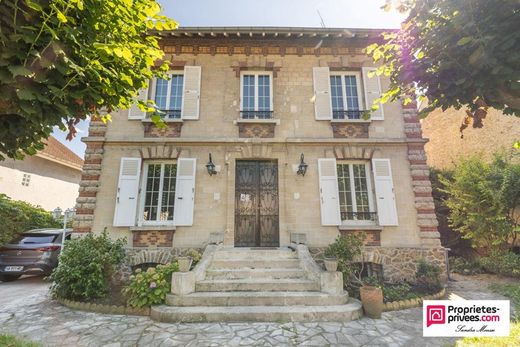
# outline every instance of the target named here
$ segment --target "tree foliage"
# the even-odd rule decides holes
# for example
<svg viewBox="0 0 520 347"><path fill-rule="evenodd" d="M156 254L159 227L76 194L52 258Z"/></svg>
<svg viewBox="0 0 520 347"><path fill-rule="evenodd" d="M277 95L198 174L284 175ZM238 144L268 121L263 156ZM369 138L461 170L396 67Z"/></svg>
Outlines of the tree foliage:
<svg viewBox="0 0 520 347"><path fill-rule="evenodd" d="M52 217L51 213L38 206L34 206L26 202L22 201L12 200L4 194L0 194L0 219L2 222L2 226L0 229L0 246L7 243L13 239L19 234L32 229L43 228L59 228L63 225L58 221L57 221Z"/></svg>
<svg viewBox="0 0 520 347"><path fill-rule="evenodd" d="M109 119L111 110L129 108L139 89L144 87L153 76L163 76L168 67L166 62L160 63L163 53L158 44L158 39L154 32L177 27L177 23L159 14L161 6L154 0L0 0L0 152L10 157L20 157L24 154L32 154L43 148L42 139L47 138L55 125L69 132L69 138L75 135L74 125L89 115L100 116L104 119ZM142 102L141 108L150 109Z"/></svg>
<svg viewBox="0 0 520 347"><path fill-rule="evenodd" d="M403 97L405 103L411 102L414 94L428 100L428 106L423 111L425 115L437 107L442 109L468 107L467 116L461 126L461 131L471 123L476 127L482 127L482 119L486 117L488 107L492 107L505 113L520 116L520 32L518 25L520 21L520 2L516 0L489 1L485 0L400 0L399 11L410 11L400 30L385 34L383 42L369 46L366 51L375 61L381 64L376 72L390 77L390 87L377 102L389 102ZM392 5L392 0L387 0L387 6Z"/></svg>
<svg viewBox="0 0 520 347"><path fill-rule="evenodd" d="M464 238L470 239L474 247L482 247L501 248L514 246L520 233L520 164L511 162L508 158L502 155L497 155L491 163L486 163L476 156L461 160L455 168L452 179L441 179L448 197L445 201L451 212L449 218L452 227L462 234Z"/></svg>

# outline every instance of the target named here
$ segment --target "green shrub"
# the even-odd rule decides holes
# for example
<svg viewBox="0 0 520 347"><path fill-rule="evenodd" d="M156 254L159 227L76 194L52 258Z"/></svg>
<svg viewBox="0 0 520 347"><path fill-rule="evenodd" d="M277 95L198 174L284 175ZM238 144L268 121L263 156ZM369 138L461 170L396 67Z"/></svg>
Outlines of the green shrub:
<svg viewBox="0 0 520 347"><path fill-rule="evenodd" d="M418 267L416 273L416 280L417 286L429 291L434 291L442 289L442 284L440 278L441 271L442 271L440 267L434 264L428 263L422 258L419 262Z"/></svg>
<svg viewBox="0 0 520 347"><path fill-rule="evenodd" d="M160 304L164 302L167 294L170 292L171 286L171 273L178 271L178 265L176 262L168 265L159 265L149 268L145 271L138 269L136 270L134 275L131 276L129 285L123 289L123 293L126 297L129 305L135 307L148 307L155 304Z"/></svg>
<svg viewBox="0 0 520 347"><path fill-rule="evenodd" d="M53 218L51 213L38 206L34 206L26 202L22 201L12 200L4 194L0 194L0 219L2 222L2 228L0 228L0 246L9 242L22 232L38 228L61 228L61 223Z"/></svg>
<svg viewBox="0 0 520 347"><path fill-rule="evenodd" d="M58 267L54 270L50 277L52 282L51 291L54 297L76 300L88 300L105 297L109 290L109 279L114 270L117 265L121 264L125 256L123 240L110 240L105 231L103 233L97 236L91 233L81 238L71 240L66 242L64 249L60 256Z"/></svg>
<svg viewBox="0 0 520 347"><path fill-rule="evenodd" d="M337 237L334 243L330 244L325 251L325 257L333 257L337 259L338 263L338 270L342 272L345 284L350 285L356 284L361 286L361 280L362 264L356 262L360 257L362 253L363 241L363 236L352 233L351 234L343 235Z"/></svg>
<svg viewBox="0 0 520 347"><path fill-rule="evenodd" d="M192 259L192 268L201 260L202 256L200 252L194 249L191 249L191 248L186 252L186 256L191 257Z"/></svg>
<svg viewBox="0 0 520 347"><path fill-rule="evenodd" d="M414 298L419 297L419 294L413 292L413 288L408 282L402 282L397 284L386 284L382 287L383 291L384 301L386 302L390 302L410 299Z"/></svg>
<svg viewBox="0 0 520 347"><path fill-rule="evenodd" d="M514 253L509 251L492 251L489 256L481 258L481 263L483 268L487 271L493 273L507 276L520 278L520 255Z"/></svg>
<svg viewBox="0 0 520 347"><path fill-rule="evenodd" d="M467 275L479 274L485 272L481 264L478 259L467 259L463 257L450 257L449 260L450 268L451 272Z"/></svg>

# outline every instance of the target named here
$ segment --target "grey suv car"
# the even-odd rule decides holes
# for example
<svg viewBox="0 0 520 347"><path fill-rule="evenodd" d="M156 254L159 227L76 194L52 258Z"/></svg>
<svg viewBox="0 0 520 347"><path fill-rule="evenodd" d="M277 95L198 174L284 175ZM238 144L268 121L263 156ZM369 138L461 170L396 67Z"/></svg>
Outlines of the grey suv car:
<svg viewBox="0 0 520 347"><path fill-rule="evenodd" d="M24 275L49 275L58 263L58 256L61 250L61 246L63 231L62 229L35 229L23 233L9 243L0 248L0 280L5 282L15 280ZM67 229L65 234L66 240L71 238L71 229Z"/></svg>

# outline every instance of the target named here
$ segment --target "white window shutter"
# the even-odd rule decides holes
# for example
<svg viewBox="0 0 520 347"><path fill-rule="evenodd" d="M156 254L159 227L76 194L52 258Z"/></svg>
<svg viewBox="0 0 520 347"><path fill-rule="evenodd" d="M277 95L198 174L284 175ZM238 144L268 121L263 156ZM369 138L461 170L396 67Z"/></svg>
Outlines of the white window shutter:
<svg viewBox="0 0 520 347"><path fill-rule="evenodd" d="M138 120L145 118L146 114L146 112L142 111L137 105L137 103L134 103L129 110L128 115L128 119L140 119ZM135 97L136 102L138 100L145 102L147 102L148 98L149 87L147 86L146 88L140 89L136 98Z"/></svg>
<svg viewBox="0 0 520 347"><path fill-rule="evenodd" d="M336 159L324 158L318 160L320 190L321 220L322 225L340 225L341 223L339 200L339 195L337 173Z"/></svg>
<svg viewBox="0 0 520 347"><path fill-rule="evenodd" d="M189 226L193 225L194 200L196 168L196 158L180 158L177 162L176 190L175 193L174 218L174 224L177 226Z"/></svg>
<svg viewBox="0 0 520 347"><path fill-rule="evenodd" d="M184 119L195 120L199 119L200 99L201 68L200 66L185 66L184 71L184 84L182 105L181 112L181 118Z"/></svg>
<svg viewBox="0 0 520 347"><path fill-rule="evenodd" d="M135 158L123 157L121 160L119 178L116 199L113 225L117 227L130 226L135 226L137 208L139 185L139 180L141 168L141 158Z"/></svg>
<svg viewBox="0 0 520 347"><path fill-rule="evenodd" d="M372 159L372 166L374 178L378 218L380 226L398 226L398 220L392 174L390 159Z"/></svg>
<svg viewBox="0 0 520 347"><path fill-rule="evenodd" d="M364 88L365 96L366 109L370 110L373 104L374 100L380 97L382 92L381 89L380 79L379 76L375 75L373 77L369 77L368 74L370 72L374 72L378 69L374 67L363 67L362 70ZM371 113L371 120L384 120L383 106L379 102L379 109Z"/></svg>
<svg viewBox="0 0 520 347"><path fill-rule="evenodd" d="M314 97L315 115L315 120L332 120L332 104L330 92L330 72L328 67L314 67L313 70Z"/></svg>

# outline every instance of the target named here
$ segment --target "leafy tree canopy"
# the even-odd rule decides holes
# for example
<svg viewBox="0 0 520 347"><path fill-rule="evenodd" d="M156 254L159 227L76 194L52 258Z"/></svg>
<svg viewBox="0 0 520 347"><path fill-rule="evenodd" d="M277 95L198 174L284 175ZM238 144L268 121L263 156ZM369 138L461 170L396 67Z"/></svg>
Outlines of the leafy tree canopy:
<svg viewBox="0 0 520 347"><path fill-rule="evenodd" d="M168 67L166 62L159 63L163 55L153 31L169 30L177 28L177 22L159 14L161 6L154 0L0 0L0 159L4 158L3 154L17 159L24 154L34 154L43 147L42 140L48 137L54 125L69 131L69 138L75 135L74 125L89 115L109 119L111 110L129 108L139 89L144 87L153 76L163 76ZM147 109L143 102L139 107Z"/></svg>
<svg viewBox="0 0 520 347"><path fill-rule="evenodd" d="M471 123L476 127L482 127L482 119L486 117L488 107L492 107L505 113L520 116L520 2L516 0L491 1L487 0L399 0L397 9L410 12L401 29L384 35L383 42L369 46L366 51L375 61L381 63L376 73L390 76L390 89L384 93L379 101L384 102L393 101L399 98L405 98L404 103L410 103L414 94L428 101L428 106L423 111L424 115L437 108L441 109L468 107L467 116L461 127L461 131ZM392 6L392 0L387 0L387 8Z"/></svg>

